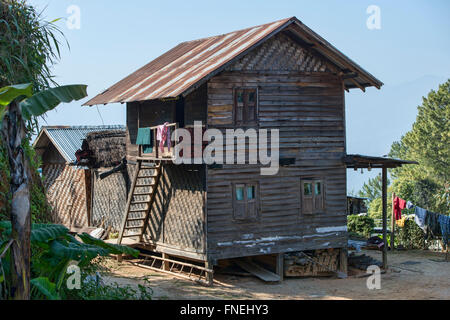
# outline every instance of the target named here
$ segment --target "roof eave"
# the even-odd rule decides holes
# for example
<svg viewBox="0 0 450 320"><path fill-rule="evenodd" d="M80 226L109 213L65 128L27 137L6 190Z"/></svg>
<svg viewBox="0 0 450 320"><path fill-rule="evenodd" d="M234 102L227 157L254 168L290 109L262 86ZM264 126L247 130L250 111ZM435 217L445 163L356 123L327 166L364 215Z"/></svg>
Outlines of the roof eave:
<svg viewBox="0 0 450 320"><path fill-rule="evenodd" d="M296 23L294 24L306 34L304 35L300 34L300 37L304 38L308 41L312 43L311 49L318 51L317 46L324 50L329 52L333 56L338 58L343 65L347 65L349 69L353 72L357 72L361 76L367 80L373 86L379 89L385 84L379 80L348 57L336 48L330 43L312 30L295 17L291 19ZM295 29L291 29L295 31L299 31ZM331 61L331 57L329 58Z"/></svg>

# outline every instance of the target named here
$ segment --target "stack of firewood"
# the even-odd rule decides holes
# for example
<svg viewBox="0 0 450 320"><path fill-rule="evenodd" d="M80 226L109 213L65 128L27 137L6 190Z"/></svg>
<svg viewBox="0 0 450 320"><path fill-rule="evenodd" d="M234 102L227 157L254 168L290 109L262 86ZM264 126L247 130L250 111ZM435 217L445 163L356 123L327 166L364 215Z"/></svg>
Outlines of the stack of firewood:
<svg viewBox="0 0 450 320"><path fill-rule="evenodd" d="M284 255L284 275L287 277L295 277L318 276L328 276L333 275L333 271L337 271L338 267L339 249L325 249L323 250L319 250L304 252L305 253L299 252L288 253ZM303 254L307 254L310 258L309 259Z"/></svg>

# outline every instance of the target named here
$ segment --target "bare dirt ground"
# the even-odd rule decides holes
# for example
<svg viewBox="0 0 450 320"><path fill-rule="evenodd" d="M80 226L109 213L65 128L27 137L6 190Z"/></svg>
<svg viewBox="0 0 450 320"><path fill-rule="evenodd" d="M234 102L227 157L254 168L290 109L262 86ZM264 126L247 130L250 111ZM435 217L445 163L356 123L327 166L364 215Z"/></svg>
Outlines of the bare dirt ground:
<svg viewBox="0 0 450 320"><path fill-rule="evenodd" d="M133 266L125 261L121 263L111 260L109 264L111 268L111 273L104 281L135 286L139 283L150 286L154 291L154 299L188 299L192 300L213 299L279 299L292 300L313 299L317 300L326 299L336 300L343 299L392 299L396 300L409 299L450 299L450 262L444 262L445 254L441 253L425 251L396 251L388 255L389 270L381 276L381 290L369 290L366 285L367 277L362 278L350 277L346 279L330 278L286 278L281 284L267 284L256 278L225 275L215 275L216 282L213 287L205 287L190 281L177 278L172 276ZM362 253L381 260L381 252L373 251L363 251Z"/></svg>

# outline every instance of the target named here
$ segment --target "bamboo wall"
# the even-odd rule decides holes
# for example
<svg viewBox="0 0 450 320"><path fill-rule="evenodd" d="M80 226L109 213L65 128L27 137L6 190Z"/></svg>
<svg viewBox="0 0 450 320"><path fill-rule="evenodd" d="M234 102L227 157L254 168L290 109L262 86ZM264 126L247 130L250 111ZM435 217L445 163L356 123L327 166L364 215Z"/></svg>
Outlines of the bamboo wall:
<svg viewBox="0 0 450 320"><path fill-rule="evenodd" d="M205 252L206 242L205 244L204 211L203 205L205 194L205 166L164 164L156 198L150 214L148 228L146 233L152 243L174 249L193 253L194 254L202 254ZM130 176L134 175L134 166L129 163ZM144 170L142 175L149 173Z"/></svg>
<svg viewBox="0 0 450 320"><path fill-rule="evenodd" d="M111 226L112 231L118 232L120 230L127 201L127 193L126 184L122 173L120 172L115 173L103 179L99 177L100 173L111 170L113 168L103 168L96 170L92 170L92 213L91 224L94 226L100 226L103 222L103 228L106 229Z"/></svg>
<svg viewBox="0 0 450 320"><path fill-rule="evenodd" d="M52 216L54 223L62 224L68 227L82 227L87 226L87 205L85 181L85 170L77 169L75 167L62 164L46 164L42 166L44 179L44 186L47 191L47 199L52 208Z"/></svg>

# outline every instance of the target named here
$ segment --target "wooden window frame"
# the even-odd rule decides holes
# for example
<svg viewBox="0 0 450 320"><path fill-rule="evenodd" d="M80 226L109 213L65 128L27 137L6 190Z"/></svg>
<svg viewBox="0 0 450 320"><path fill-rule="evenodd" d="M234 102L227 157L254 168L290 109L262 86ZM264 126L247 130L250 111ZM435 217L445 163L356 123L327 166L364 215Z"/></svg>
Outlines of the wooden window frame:
<svg viewBox="0 0 450 320"><path fill-rule="evenodd" d="M259 106L259 92L258 87L233 87L233 123L235 127L251 127L258 126L259 122L258 120ZM249 107L254 107L254 111L253 115L255 120L249 121L246 119L247 113L246 111L249 106L248 96L250 92L255 92L255 100L254 105ZM242 121L237 121L237 109L239 108L238 103L238 91L243 91Z"/></svg>
<svg viewBox="0 0 450 320"><path fill-rule="evenodd" d="M254 222L259 220L260 214L260 208L259 183L254 181L247 182L237 182L232 184L233 214L233 220L237 222ZM236 189L239 187L243 187L243 200L236 200ZM247 191L249 187L255 187L253 198L249 200L248 197ZM239 210L238 207L239 205L244 206L244 214L241 216L238 215ZM251 215L250 210L250 205L253 205L255 212L253 216Z"/></svg>
<svg viewBox="0 0 450 320"><path fill-rule="evenodd" d="M301 213L307 215L324 213L326 210L325 203L326 205L325 190L325 179L320 177L313 177L309 178L302 178L300 181L300 193L301 209ZM308 183L312 184L311 185L311 195L305 195L305 190L304 186ZM320 195L316 195L316 184L320 182ZM311 209L306 208L307 201L311 201Z"/></svg>

